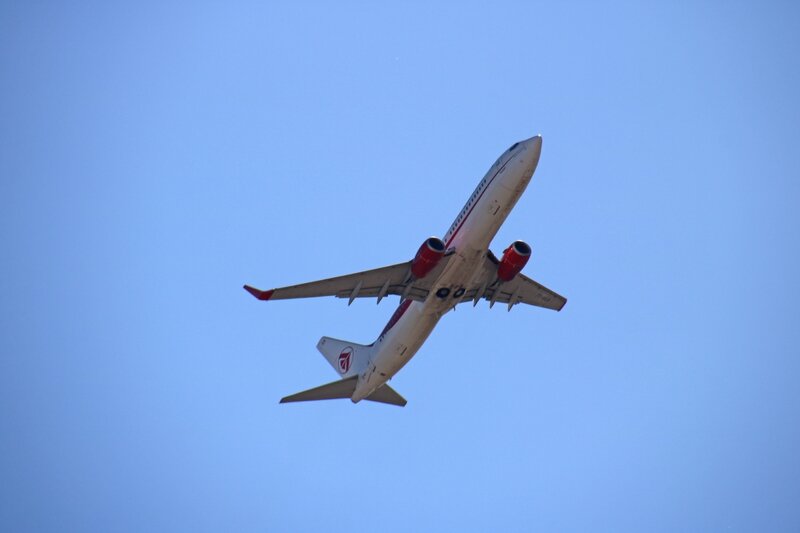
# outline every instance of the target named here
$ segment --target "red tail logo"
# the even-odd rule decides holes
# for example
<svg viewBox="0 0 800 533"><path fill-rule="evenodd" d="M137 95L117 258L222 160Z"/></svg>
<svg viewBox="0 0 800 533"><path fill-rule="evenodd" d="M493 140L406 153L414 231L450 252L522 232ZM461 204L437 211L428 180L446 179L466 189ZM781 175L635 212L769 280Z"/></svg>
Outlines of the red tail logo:
<svg viewBox="0 0 800 533"><path fill-rule="evenodd" d="M339 370L341 374L345 374L350 369L353 351L353 347L346 347L340 354L338 360Z"/></svg>

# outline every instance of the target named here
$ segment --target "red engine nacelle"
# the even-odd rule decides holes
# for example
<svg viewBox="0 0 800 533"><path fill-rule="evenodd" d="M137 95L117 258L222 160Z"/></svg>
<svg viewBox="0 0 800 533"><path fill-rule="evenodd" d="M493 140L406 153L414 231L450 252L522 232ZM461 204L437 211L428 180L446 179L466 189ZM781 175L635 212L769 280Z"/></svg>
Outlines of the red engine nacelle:
<svg viewBox="0 0 800 533"><path fill-rule="evenodd" d="M515 241L504 251L498 267L498 278L502 281L507 282L512 280L524 267L530 258L531 254L531 247L523 241Z"/></svg>
<svg viewBox="0 0 800 533"><path fill-rule="evenodd" d="M421 245L412 262L411 270L412 275L417 279L423 278L432 270L433 270L445 254L445 245L443 241L436 237L430 237Z"/></svg>

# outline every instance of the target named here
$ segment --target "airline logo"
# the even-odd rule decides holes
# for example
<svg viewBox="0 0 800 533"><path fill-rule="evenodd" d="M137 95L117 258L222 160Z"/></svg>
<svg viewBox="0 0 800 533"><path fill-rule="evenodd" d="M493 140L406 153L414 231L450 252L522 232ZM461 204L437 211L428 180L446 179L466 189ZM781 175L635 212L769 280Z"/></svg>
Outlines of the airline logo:
<svg viewBox="0 0 800 533"><path fill-rule="evenodd" d="M339 370L341 374L347 373L350 368L352 359L353 349L352 347L346 347L340 354L338 360Z"/></svg>

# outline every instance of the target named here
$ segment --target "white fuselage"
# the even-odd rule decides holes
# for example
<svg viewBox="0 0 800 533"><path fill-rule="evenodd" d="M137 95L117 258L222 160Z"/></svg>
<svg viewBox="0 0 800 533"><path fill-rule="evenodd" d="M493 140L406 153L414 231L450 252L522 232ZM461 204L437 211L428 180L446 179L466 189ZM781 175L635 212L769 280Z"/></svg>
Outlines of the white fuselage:
<svg viewBox="0 0 800 533"><path fill-rule="evenodd" d="M541 148L541 136L536 136L513 146L503 153L489 170L454 221L443 239L450 258L445 269L439 276L425 302L403 300L384 330L372 346L369 363L359 377L352 401L357 402L365 398L391 378L414 356L437 324L440 318L460 301L464 290L478 272L492 240L530 181L539 159Z"/></svg>

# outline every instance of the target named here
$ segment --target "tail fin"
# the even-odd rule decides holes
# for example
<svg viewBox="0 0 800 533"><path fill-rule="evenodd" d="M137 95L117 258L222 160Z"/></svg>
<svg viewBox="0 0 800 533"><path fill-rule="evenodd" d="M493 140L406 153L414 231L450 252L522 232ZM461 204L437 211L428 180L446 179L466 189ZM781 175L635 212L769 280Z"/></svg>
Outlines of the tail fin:
<svg viewBox="0 0 800 533"><path fill-rule="evenodd" d="M280 403L286 403L321 400L351 398L357 385L358 377L354 376L330 383L285 397L280 400ZM400 406L405 406L407 402L404 398L391 388L388 384L384 384L369 396L365 400Z"/></svg>
<svg viewBox="0 0 800 533"><path fill-rule="evenodd" d="M346 378L356 376L364 370L368 363L372 348L373 347L327 337L322 337L318 343L317 348L340 375L342 378Z"/></svg>

